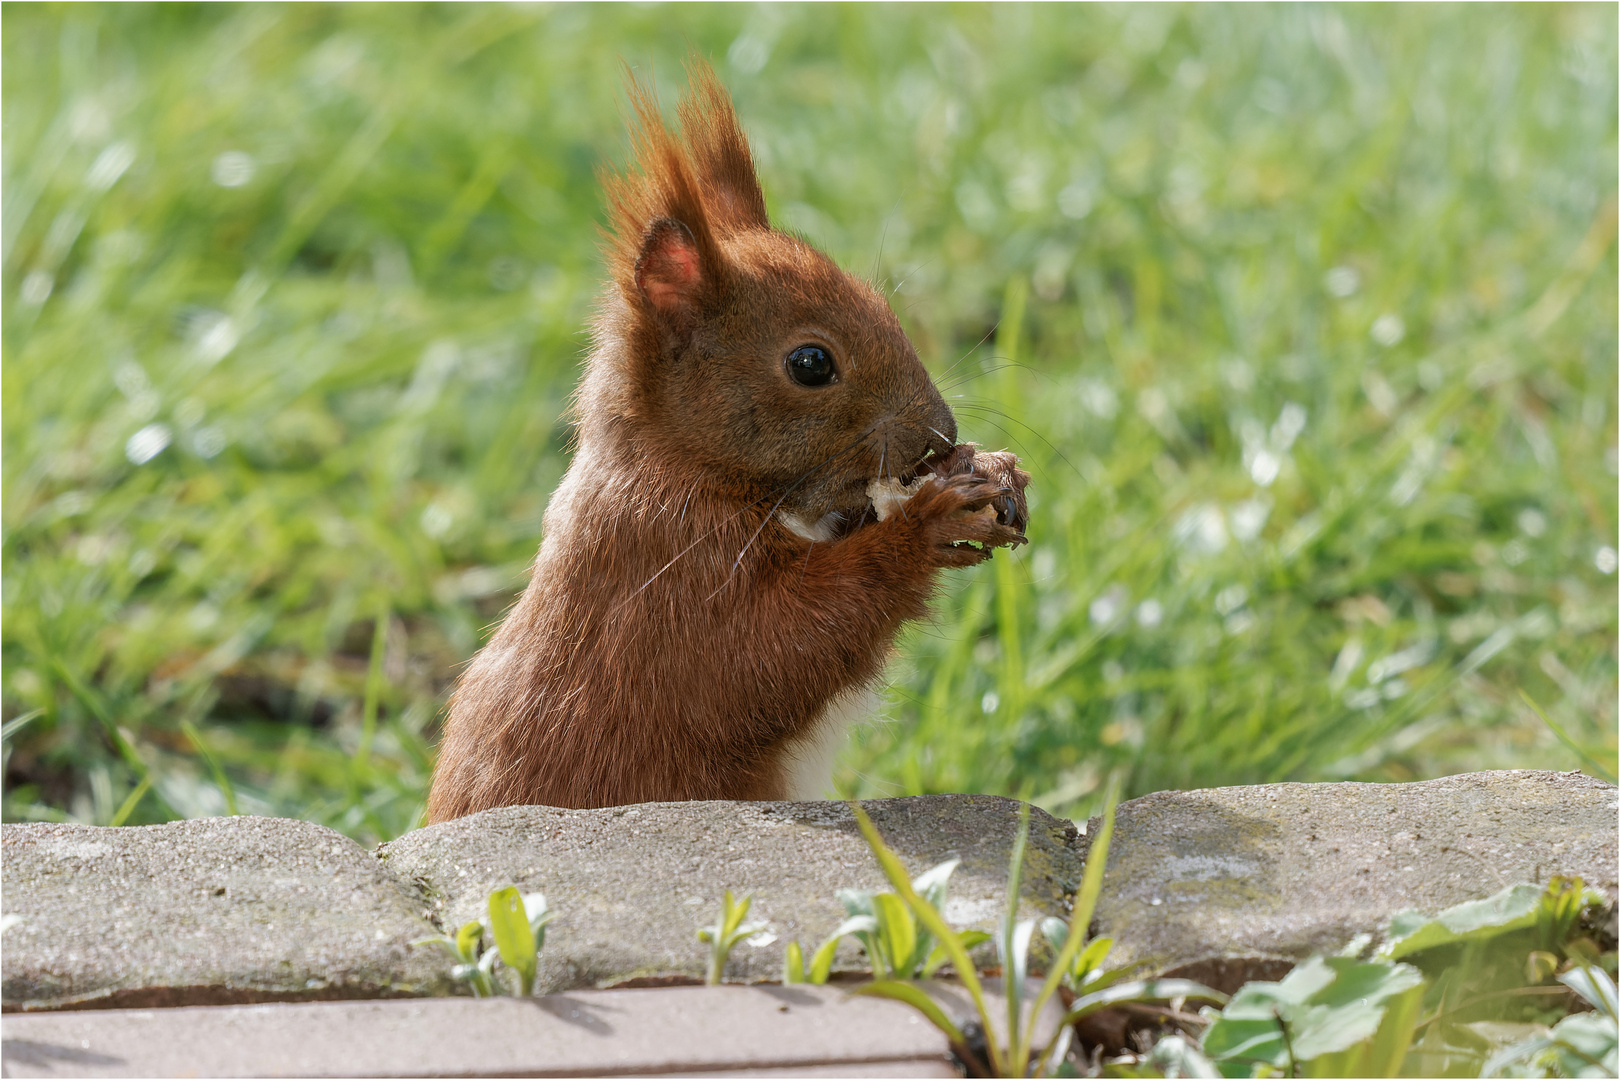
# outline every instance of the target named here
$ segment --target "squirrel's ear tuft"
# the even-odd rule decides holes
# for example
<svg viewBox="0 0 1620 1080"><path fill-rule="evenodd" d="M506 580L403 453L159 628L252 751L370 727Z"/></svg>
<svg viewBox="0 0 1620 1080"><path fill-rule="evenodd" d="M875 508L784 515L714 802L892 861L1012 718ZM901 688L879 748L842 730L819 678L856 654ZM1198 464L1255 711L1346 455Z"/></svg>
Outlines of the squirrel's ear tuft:
<svg viewBox="0 0 1620 1080"><path fill-rule="evenodd" d="M635 284L640 293L659 311L672 312L691 306L705 283L706 274L700 249L690 229L680 221L669 217L662 217L652 222L647 228L634 269Z"/></svg>
<svg viewBox="0 0 1620 1080"><path fill-rule="evenodd" d="M695 58L688 66L692 91L679 107L683 130L679 138L664 122L650 86L628 74L631 120L632 157L623 172L602 174L610 214L605 249L612 275L626 299L636 304L638 295L658 310L669 311L696 302L698 292L719 289L726 280L727 270L720 241L742 231L769 228L764 199L757 181L747 141L725 89L707 64Z"/></svg>
<svg viewBox="0 0 1620 1080"><path fill-rule="evenodd" d="M705 205L718 227L731 231L770 228L765 203L755 170L751 150L729 95L708 63L694 55L686 64L691 93L678 106L682 130L690 150L703 191Z"/></svg>

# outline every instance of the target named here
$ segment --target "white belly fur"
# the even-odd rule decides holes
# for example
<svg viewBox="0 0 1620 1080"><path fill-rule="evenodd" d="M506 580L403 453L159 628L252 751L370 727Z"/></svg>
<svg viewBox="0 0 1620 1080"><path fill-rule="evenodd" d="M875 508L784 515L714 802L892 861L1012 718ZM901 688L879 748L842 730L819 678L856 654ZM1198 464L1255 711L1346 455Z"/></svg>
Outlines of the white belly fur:
<svg viewBox="0 0 1620 1080"><path fill-rule="evenodd" d="M804 737L787 744L782 761L785 797L789 801L814 801L836 797L832 785L833 767L851 726L875 713L878 705L878 694L870 688L858 688L833 699Z"/></svg>

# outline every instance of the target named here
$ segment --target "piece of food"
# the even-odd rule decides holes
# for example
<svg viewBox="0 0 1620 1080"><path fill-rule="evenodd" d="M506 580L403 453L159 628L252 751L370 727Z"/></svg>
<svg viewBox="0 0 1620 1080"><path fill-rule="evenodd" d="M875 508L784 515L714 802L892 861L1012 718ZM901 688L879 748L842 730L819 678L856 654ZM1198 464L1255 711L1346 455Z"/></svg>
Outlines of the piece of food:
<svg viewBox="0 0 1620 1080"><path fill-rule="evenodd" d="M946 476L970 473L998 482L1008 492L993 501L998 521L1023 533L1028 524L1028 507L1024 491L1030 481L1029 473L1017 467L1017 456L1009 451L981 452L974 443L958 444L947 454L940 457L927 459L919 466L919 473Z"/></svg>
<svg viewBox="0 0 1620 1080"><path fill-rule="evenodd" d="M898 512L901 506L921 489L928 476L919 476L907 484L895 478L875 479L868 484L867 493L878 521L884 521Z"/></svg>
<svg viewBox="0 0 1620 1080"><path fill-rule="evenodd" d="M1030 479L1026 472L1018 468L1016 455L1008 451L980 452L974 443L958 444L948 454L927 459L918 467L918 475L907 483L893 477L873 480L868 483L867 493L877 520L883 521L896 514L930 477L945 477L972 473L1000 484L1006 492L978 511L963 511L963 517L993 515L998 522L1024 533L1028 519L1027 501L1023 492Z"/></svg>

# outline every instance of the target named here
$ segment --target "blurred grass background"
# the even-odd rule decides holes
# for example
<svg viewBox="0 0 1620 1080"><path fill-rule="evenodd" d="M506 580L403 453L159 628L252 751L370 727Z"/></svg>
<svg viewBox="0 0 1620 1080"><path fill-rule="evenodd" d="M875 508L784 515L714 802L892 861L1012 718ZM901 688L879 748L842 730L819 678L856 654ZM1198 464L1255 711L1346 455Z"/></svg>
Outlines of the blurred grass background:
<svg viewBox="0 0 1620 1080"><path fill-rule="evenodd" d="M1023 793L1058 813L1085 814L1106 776L1122 772L1128 791L1288 780L1410 780L1475 768L1616 769L1616 29L1613 6L125 6L6 6L3 12L4 819L134 823L239 811L306 817L376 841L417 821L449 683L523 584L545 502L567 463L566 405L598 281L596 168L624 156L620 59L652 74L672 107L689 47L712 56L751 134L773 216L885 284L925 360L948 379L966 438L1019 451L1033 470L1031 547L947 580L935 620L902 639L883 720L861 731L840 763L840 792L864 796L946 790Z"/></svg>

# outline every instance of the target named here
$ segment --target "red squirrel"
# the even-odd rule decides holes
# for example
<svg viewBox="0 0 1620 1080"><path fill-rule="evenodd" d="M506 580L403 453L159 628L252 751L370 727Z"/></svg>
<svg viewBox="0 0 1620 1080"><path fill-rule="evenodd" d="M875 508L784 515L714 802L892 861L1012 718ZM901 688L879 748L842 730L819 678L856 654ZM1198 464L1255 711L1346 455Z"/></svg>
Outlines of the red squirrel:
<svg viewBox="0 0 1620 1080"><path fill-rule="evenodd" d="M771 227L749 147L727 93L706 63L693 62L677 134L664 125L652 93L631 81L633 162L622 174L604 174L610 224L603 241L611 279L593 324L593 344L576 397L577 443L572 463L548 507L530 584L492 639L471 661L453 695L429 798L429 823L514 803L583 808L656 800L822 798L851 702L878 678L902 623L923 616L939 569L977 565L995 548L1024 542L1026 475L1010 453L986 454L956 443L957 423L879 290L845 272L806 241Z"/></svg>

